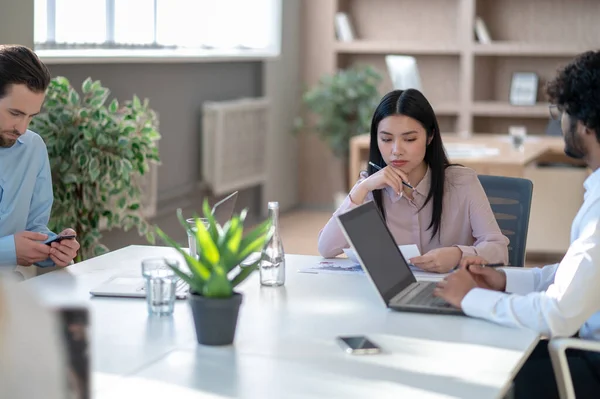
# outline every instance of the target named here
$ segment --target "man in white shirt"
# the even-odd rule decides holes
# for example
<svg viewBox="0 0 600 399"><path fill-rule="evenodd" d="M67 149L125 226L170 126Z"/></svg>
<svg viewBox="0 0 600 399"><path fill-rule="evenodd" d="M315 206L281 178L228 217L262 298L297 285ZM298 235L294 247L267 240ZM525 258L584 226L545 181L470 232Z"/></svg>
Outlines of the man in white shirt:
<svg viewBox="0 0 600 399"><path fill-rule="evenodd" d="M565 153L571 157L584 160L593 172L585 181L584 202L573 222L571 230L571 244L561 263L538 268L502 271L482 266L486 261L477 257L464 258L459 269L439 284L435 293L470 316L486 319L504 325L531 329L546 337L568 337L578 333L580 338L600 341L600 51L583 53L560 71L547 88L553 118L560 120L565 144ZM515 397L558 398L558 393L547 349L547 341L542 341L527 361L515 380ZM568 356L577 397L600 397L600 357L593 354L573 351ZM560 183L555 188L561 190Z"/></svg>

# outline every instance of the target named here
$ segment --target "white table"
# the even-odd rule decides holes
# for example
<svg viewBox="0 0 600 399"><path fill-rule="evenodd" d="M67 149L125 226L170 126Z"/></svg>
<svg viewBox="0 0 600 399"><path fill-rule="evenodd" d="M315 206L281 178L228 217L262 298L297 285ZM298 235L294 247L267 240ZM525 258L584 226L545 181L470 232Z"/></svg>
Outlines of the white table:
<svg viewBox="0 0 600 399"><path fill-rule="evenodd" d="M174 254L170 247L131 246L24 282L50 303L87 303L92 313L92 358L94 377L94 398L162 397L193 398L429 398L498 398L504 395L516 373L538 341L537 335L531 331L505 328L483 321L462 317L394 312L387 309L365 275L297 274L298 269L320 262L321 258L313 256L287 255L287 285L279 288L260 287L257 272L241 285L244 297L234 346L206 347L196 344L193 322L186 301L178 301L172 318L148 318L144 299L91 298L89 290L114 274L139 271L142 258ZM354 356L345 354L334 340L337 335L365 334L384 349L384 353L370 356Z"/></svg>

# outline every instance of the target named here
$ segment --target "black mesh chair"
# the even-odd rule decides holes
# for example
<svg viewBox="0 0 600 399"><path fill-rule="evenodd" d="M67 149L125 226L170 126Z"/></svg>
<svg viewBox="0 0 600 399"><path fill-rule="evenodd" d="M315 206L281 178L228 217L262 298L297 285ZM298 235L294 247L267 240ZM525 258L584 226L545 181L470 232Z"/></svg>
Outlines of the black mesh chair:
<svg viewBox="0 0 600 399"><path fill-rule="evenodd" d="M532 197L533 183L528 179L486 175L478 175L479 179L487 196L499 226L503 234L510 239L509 248L509 265L514 266L524 266L526 245Z"/></svg>

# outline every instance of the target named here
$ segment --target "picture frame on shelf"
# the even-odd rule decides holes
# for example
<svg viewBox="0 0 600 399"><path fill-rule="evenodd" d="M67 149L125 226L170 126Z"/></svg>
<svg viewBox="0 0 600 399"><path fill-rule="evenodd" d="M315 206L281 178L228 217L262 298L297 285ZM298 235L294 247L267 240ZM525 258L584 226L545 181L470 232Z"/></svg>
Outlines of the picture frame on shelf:
<svg viewBox="0 0 600 399"><path fill-rule="evenodd" d="M539 82L539 78L537 74L532 72L515 72L512 76L509 99L510 105L535 105L537 101L537 95Z"/></svg>

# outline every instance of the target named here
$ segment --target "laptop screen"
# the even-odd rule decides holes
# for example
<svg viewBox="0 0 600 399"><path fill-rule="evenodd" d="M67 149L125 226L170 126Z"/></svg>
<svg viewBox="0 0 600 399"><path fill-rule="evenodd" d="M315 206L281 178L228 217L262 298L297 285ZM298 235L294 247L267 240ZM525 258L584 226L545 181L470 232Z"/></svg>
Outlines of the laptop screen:
<svg viewBox="0 0 600 399"><path fill-rule="evenodd" d="M387 227L375 203L371 201L339 216L338 219L347 238L353 247L358 258L374 283L386 304L397 294L416 280Z"/></svg>
<svg viewBox="0 0 600 399"><path fill-rule="evenodd" d="M238 191L236 191L229 195L215 204L212 210L213 215L216 221L222 226L228 221L230 220L233 214L235 207L238 194Z"/></svg>

